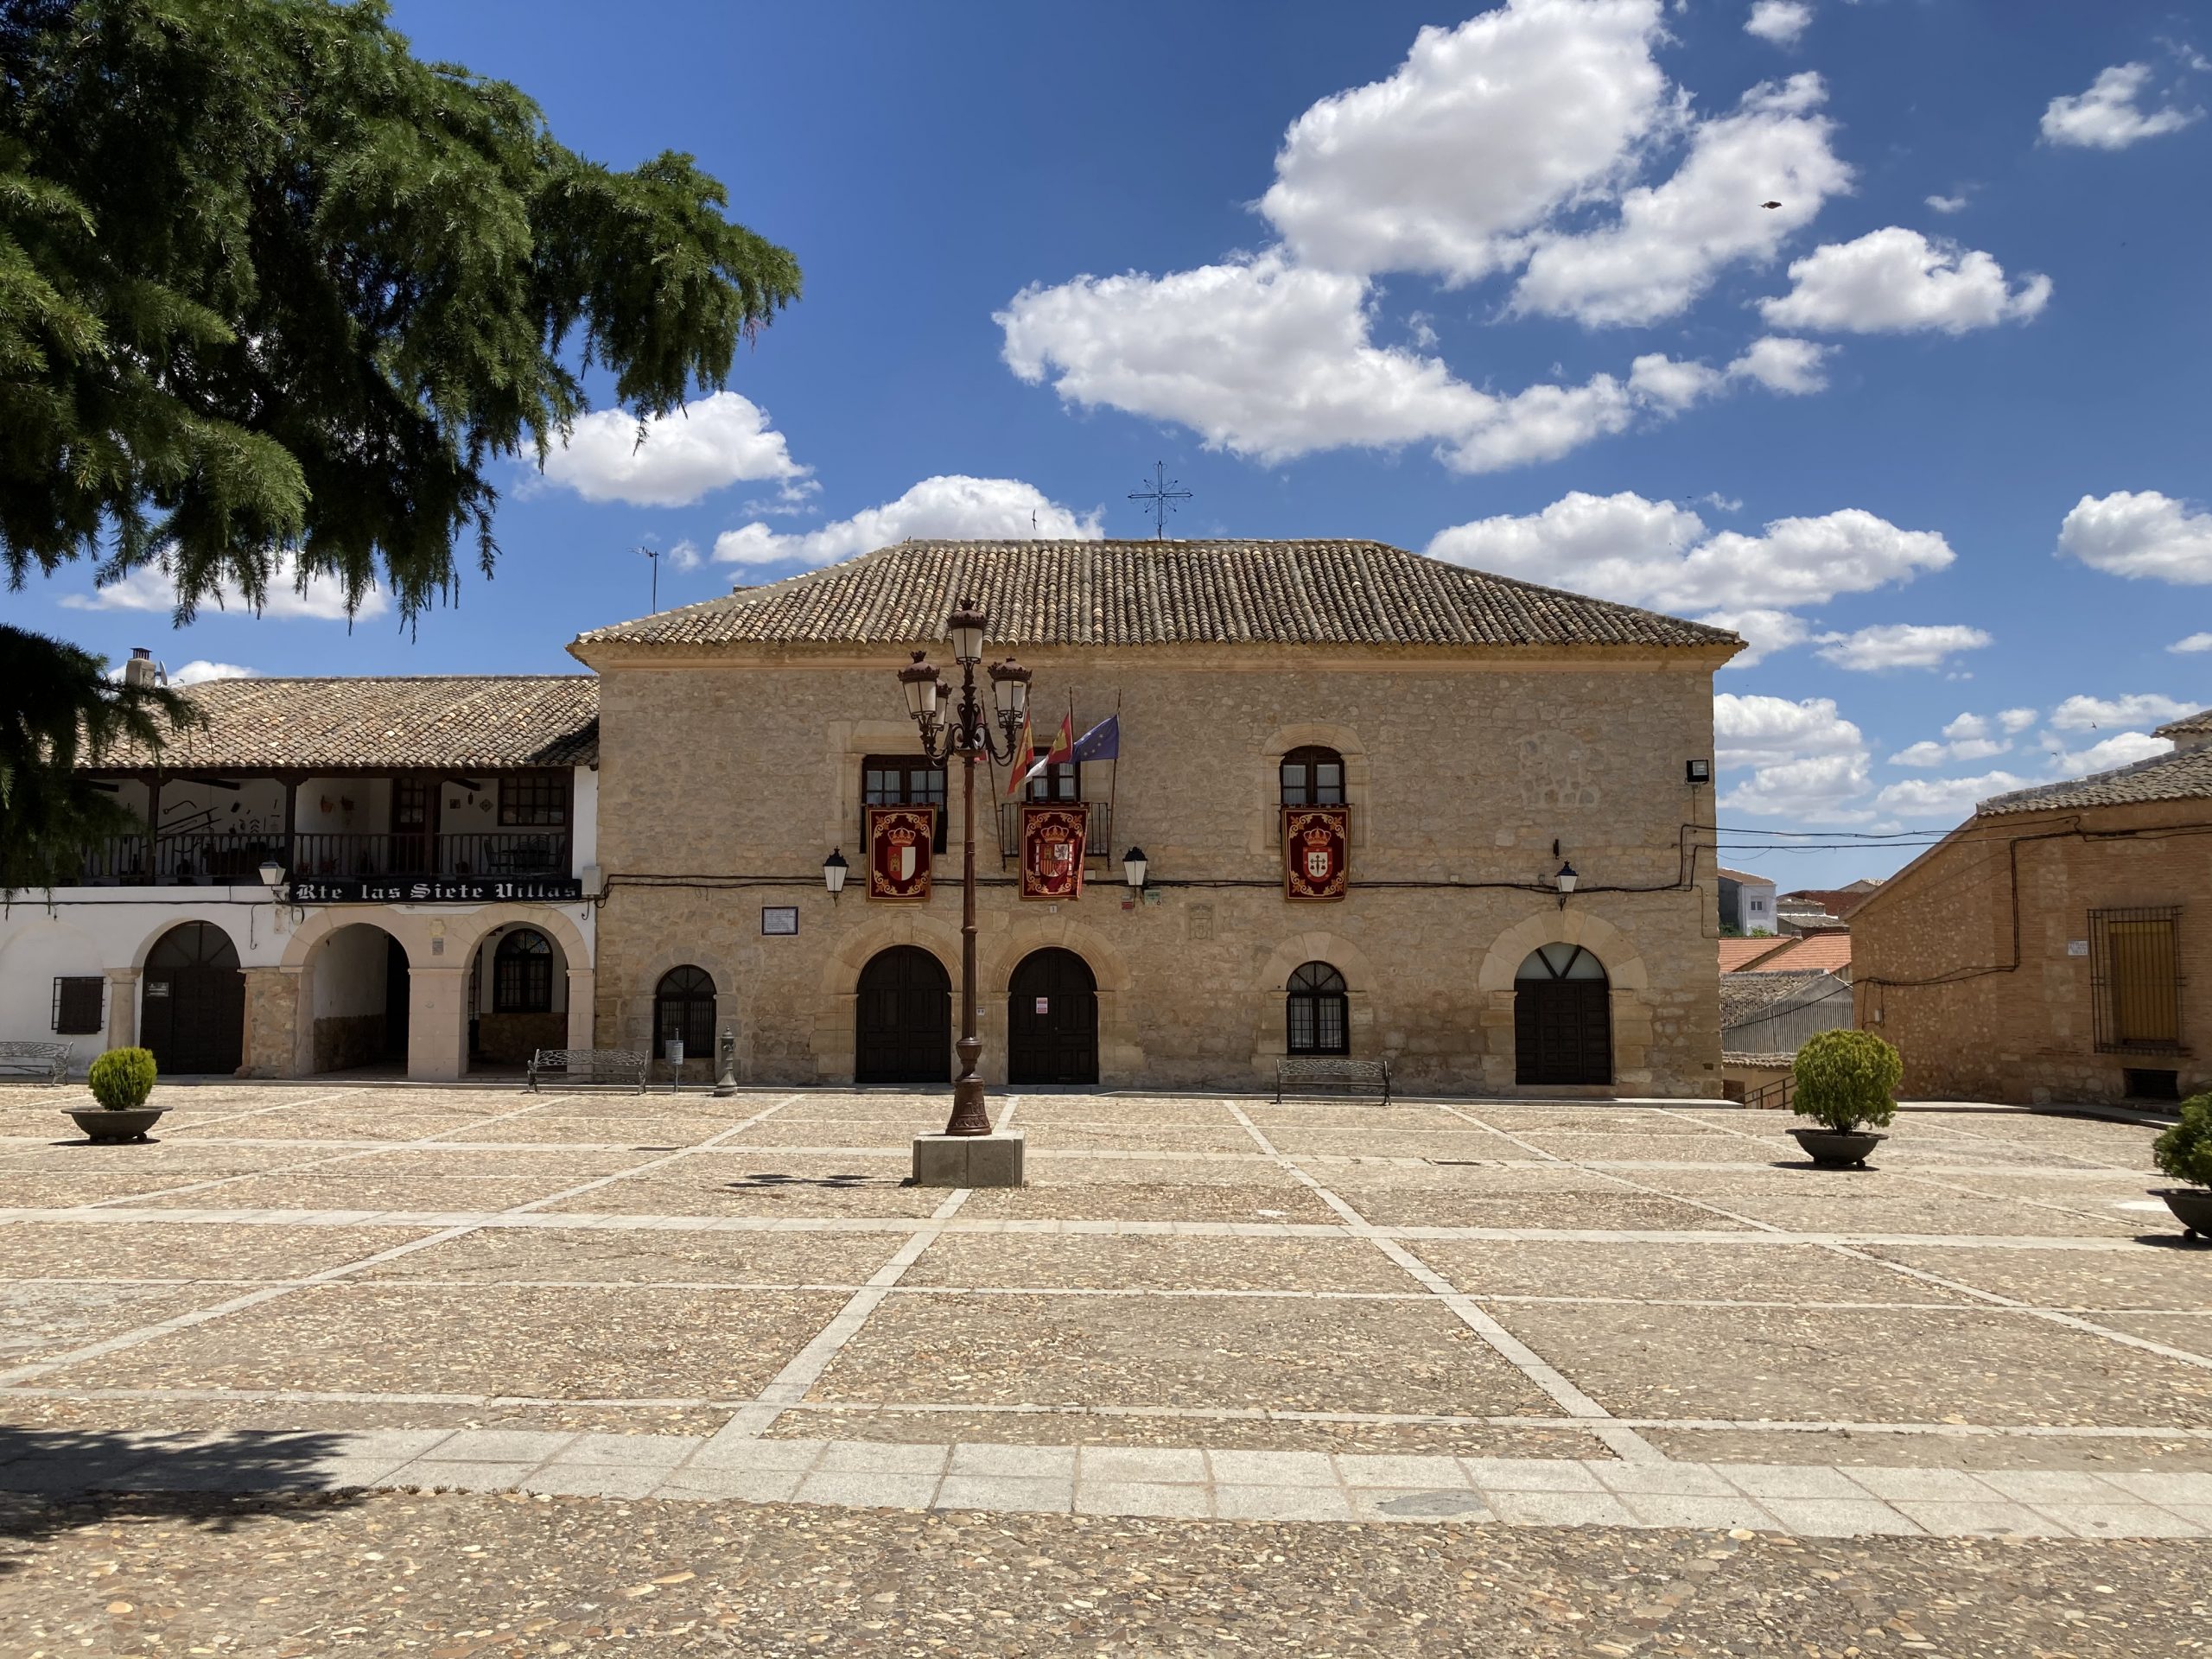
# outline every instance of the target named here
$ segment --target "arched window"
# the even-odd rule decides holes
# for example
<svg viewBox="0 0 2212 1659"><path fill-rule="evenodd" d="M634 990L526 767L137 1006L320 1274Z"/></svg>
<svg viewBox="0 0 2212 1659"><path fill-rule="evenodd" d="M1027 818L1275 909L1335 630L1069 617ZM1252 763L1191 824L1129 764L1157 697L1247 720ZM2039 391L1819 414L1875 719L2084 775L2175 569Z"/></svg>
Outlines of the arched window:
<svg viewBox="0 0 2212 1659"><path fill-rule="evenodd" d="M674 968L659 979L654 999L655 1055L664 1056L669 1040L681 1039L688 1058L712 1058L716 1008L715 983L705 969L689 964Z"/></svg>
<svg viewBox="0 0 2212 1659"><path fill-rule="evenodd" d="M1349 1053L1347 984L1340 972L1326 963L1309 962L1298 968L1289 977L1287 990L1287 1048L1293 1055L1338 1055Z"/></svg>
<svg viewBox="0 0 2212 1659"><path fill-rule="evenodd" d="M1281 804L1287 806L1343 804L1345 800L1344 761L1338 751L1313 745L1292 749L1284 756L1280 768Z"/></svg>
<svg viewBox="0 0 2212 1659"><path fill-rule="evenodd" d="M521 927L502 936L494 952L493 993L495 1013L543 1013L551 1011L552 954L550 944L540 931Z"/></svg>

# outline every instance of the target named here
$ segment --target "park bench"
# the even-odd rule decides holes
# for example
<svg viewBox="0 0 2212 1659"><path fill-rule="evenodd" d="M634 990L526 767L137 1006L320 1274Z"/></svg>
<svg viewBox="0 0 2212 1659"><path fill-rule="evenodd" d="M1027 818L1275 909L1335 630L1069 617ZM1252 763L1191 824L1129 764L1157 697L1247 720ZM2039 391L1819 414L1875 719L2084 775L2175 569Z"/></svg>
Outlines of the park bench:
<svg viewBox="0 0 2212 1659"><path fill-rule="evenodd" d="M1382 1103L1388 1104L1390 1099L1389 1068L1388 1060L1300 1057L1279 1059L1276 1103L1281 1103L1287 1096L1327 1090L1378 1095Z"/></svg>
<svg viewBox="0 0 2212 1659"><path fill-rule="evenodd" d="M537 1092L541 1073L563 1073L569 1083L632 1084L639 1094L645 1091L649 1060L645 1053L626 1049L536 1049L526 1070L526 1088Z"/></svg>
<svg viewBox="0 0 2212 1659"><path fill-rule="evenodd" d="M58 1085L67 1080L73 1052L73 1044L30 1041L0 1041L0 1071L39 1077Z"/></svg>

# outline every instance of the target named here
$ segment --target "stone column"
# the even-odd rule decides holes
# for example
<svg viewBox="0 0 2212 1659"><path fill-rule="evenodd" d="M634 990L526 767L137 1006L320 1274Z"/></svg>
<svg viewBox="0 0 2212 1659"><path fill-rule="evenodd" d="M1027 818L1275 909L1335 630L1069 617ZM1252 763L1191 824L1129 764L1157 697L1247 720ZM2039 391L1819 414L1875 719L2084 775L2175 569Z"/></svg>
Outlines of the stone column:
<svg viewBox="0 0 2212 1659"><path fill-rule="evenodd" d="M130 1047L136 1045L137 1023L140 970L134 969L108 970L107 976L107 1014L105 1043L108 1048Z"/></svg>
<svg viewBox="0 0 2212 1659"><path fill-rule="evenodd" d="M408 1077L414 1081L455 1081L466 1075L467 1065L467 1011L466 1006L468 976L467 963L451 966L411 966L410 984Z"/></svg>
<svg viewBox="0 0 2212 1659"><path fill-rule="evenodd" d="M569 966L567 976L568 993L566 1046L572 1049L588 1049L598 1046L594 1043L595 974L594 969Z"/></svg>
<svg viewBox="0 0 2212 1659"><path fill-rule="evenodd" d="M245 968L245 1024L242 1062L237 1075L245 1077L283 1077L295 1075L299 1034L301 969L273 966Z"/></svg>

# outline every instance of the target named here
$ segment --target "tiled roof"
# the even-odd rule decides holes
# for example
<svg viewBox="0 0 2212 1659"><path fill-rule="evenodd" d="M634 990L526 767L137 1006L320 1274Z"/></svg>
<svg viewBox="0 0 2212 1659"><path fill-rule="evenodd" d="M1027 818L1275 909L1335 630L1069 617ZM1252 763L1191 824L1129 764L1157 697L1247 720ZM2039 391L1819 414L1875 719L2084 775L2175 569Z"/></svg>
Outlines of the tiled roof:
<svg viewBox="0 0 2212 1659"><path fill-rule="evenodd" d="M453 766L575 766L597 760L598 684L593 677L405 677L245 678L200 683L185 694L210 724L169 738L159 758L165 767ZM108 768L150 766L155 757L131 745L105 755L100 765Z"/></svg>
<svg viewBox="0 0 2212 1659"><path fill-rule="evenodd" d="M1815 970L1745 972L1725 976L1720 983L1719 1020L1723 1031L1767 1014L1778 1001L1827 977L1822 971Z"/></svg>
<svg viewBox="0 0 2212 1659"><path fill-rule="evenodd" d="M2085 778L2028 788L1985 799L1976 806L1976 817L1993 817L2029 811L2107 806L2212 798L2212 747L2180 750Z"/></svg>
<svg viewBox="0 0 2212 1659"><path fill-rule="evenodd" d="M1718 941L1719 971L1725 975L1744 971L1761 959L1789 945L1792 940L1781 937L1723 938Z"/></svg>
<svg viewBox="0 0 2212 1659"><path fill-rule="evenodd" d="M1763 959L1758 963L1757 973L1815 971L1841 973L1848 971L1852 959L1852 941L1848 932L1834 931L1804 936L1775 956Z"/></svg>
<svg viewBox="0 0 2212 1659"><path fill-rule="evenodd" d="M2155 728L2154 734L2176 740L2187 736L2212 734L2212 707L2184 716Z"/></svg>
<svg viewBox="0 0 2212 1659"><path fill-rule="evenodd" d="M1724 630L1446 563L1375 542L1353 540L1092 541L906 541L807 575L584 633L572 648L617 643L678 647L748 643L911 644L941 639L949 611L961 597L979 597L991 613L991 646L1228 644L1544 646L1566 645L1737 647L1738 637Z"/></svg>
<svg viewBox="0 0 2212 1659"><path fill-rule="evenodd" d="M1773 877L1720 868L1715 871L1718 875L1741 883L1774 885Z"/></svg>

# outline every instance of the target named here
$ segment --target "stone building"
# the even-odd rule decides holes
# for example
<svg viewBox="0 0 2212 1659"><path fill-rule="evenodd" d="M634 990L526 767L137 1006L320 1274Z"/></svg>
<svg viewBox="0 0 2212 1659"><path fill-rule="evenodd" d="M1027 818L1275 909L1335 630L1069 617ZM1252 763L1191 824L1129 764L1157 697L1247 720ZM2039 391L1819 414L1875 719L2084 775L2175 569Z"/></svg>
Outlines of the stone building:
<svg viewBox="0 0 2212 1659"><path fill-rule="evenodd" d="M1875 891L1851 914L1857 1024L1888 1037L1903 1054L1905 1090L1917 1096L2028 1103L2185 1096L2212 1085L2212 933L2204 908L2212 889L2212 709L2159 728L2177 745L2173 753L2092 777L2014 791L1980 803L1973 817Z"/></svg>
<svg viewBox="0 0 2212 1659"><path fill-rule="evenodd" d="M169 740L159 756L124 748L88 774L143 827L88 849L78 880L48 891L16 893L0 911L0 1039L71 1042L78 1071L105 1048L143 1044L166 1074L294 1077L378 1065L429 1080L518 1064L536 1046L588 1046L591 1035L597 761L597 685L588 676L530 677L253 678L200 683L188 694L207 724Z"/></svg>
<svg viewBox="0 0 2212 1659"><path fill-rule="evenodd" d="M894 671L924 648L956 679L943 639L954 603L972 595L990 613L986 657L1014 652L1034 671L1031 704L1040 753L1065 717L1077 734L1117 716L1118 756L1049 769L1024 798L1077 809L1084 833L1081 896L1023 898L1024 815L995 767L977 779L982 1025L988 1081L1156 1088L1270 1086L1287 1052L1390 1058L1402 1086L1423 1090L1680 1096L1718 1093L1711 677L1741 644L1719 630L1449 565L1370 542L906 542L815 573L583 634L570 649L601 677L599 1042L640 1047L680 1033L690 1054L728 1034L745 1082L945 1082L959 958L960 779L924 763ZM929 893L902 903L875 897L869 806L917 810L922 843L899 849ZM1341 896L1297 898L1290 810L1319 808L1346 843L1311 855L1341 860ZM1141 887L1130 886L1123 853L1147 853ZM840 894L825 890L824 864L854 872Z"/></svg>

